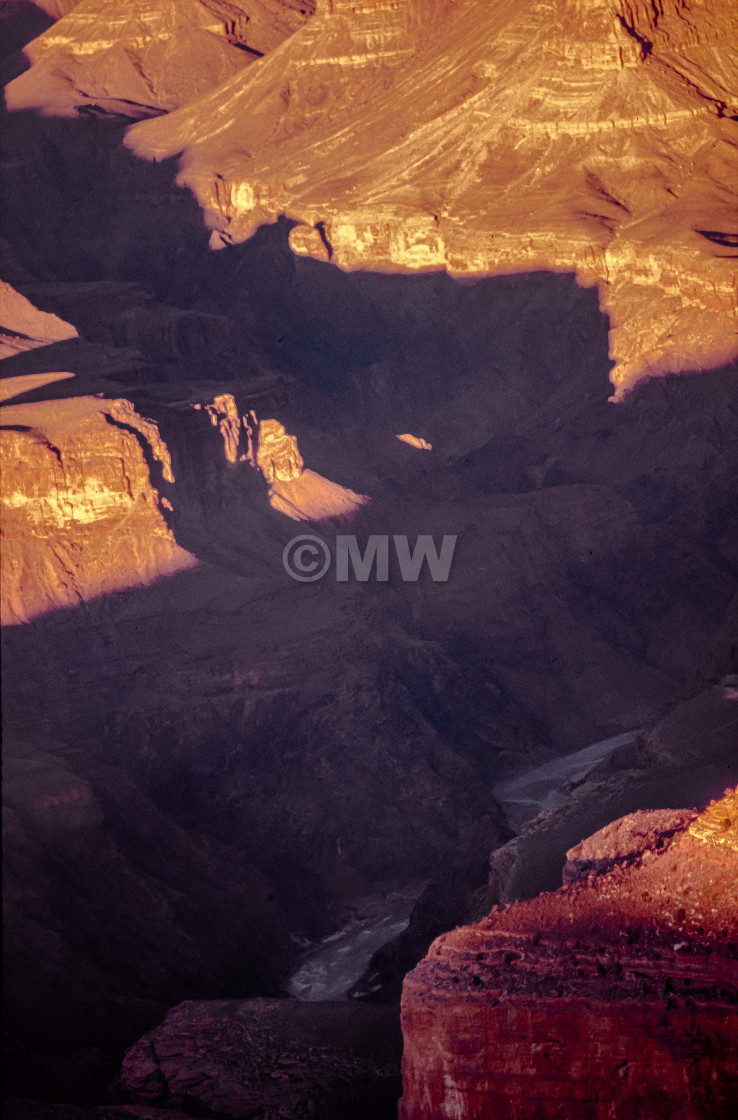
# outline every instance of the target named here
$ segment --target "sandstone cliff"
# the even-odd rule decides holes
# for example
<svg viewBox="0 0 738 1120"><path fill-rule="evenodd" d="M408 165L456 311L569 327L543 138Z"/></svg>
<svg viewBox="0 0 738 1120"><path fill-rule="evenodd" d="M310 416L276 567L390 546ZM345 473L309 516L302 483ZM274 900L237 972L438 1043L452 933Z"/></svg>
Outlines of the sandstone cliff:
<svg viewBox="0 0 738 1120"><path fill-rule="evenodd" d="M84 0L24 49L32 67L9 85L5 99L10 110L33 108L52 115L113 112L134 118L174 109L211 90L278 45L301 26L314 9L314 0L128 0L124 7L114 0Z"/></svg>
<svg viewBox="0 0 738 1120"><path fill-rule="evenodd" d="M736 353L735 260L738 167L734 139L738 92L735 55L738 14L731 0L626 5L619 0L528 0L523 4L436 1L432 4L324 3L313 20L269 59L173 115L133 127L127 142L140 155L158 159L182 153L180 182L192 188L203 207L216 243L241 241L283 212L298 223L291 236L292 249L351 268L394 270L443 269L462 276L541 269L575 271L582 284L596 283L612 325L613 382L621 390L645 373L713 365Z"/></svg>
<svg viewBox="0 0 738 1120"><path fill-rule="evenodd" d="M20 623L53 608L76 605L94 596L139 584L148 584L159 577L194 565L195 559L177 545L161 510L166 499L151 481L158 473L163 491L173 480L168 453L154 424L139 417L129 402L83 397L50 403L8 405L3 408L0 422L3 486L2 623Z"/></svg>
<svg viewBox="0 0 738 1120"><path fill-rule="evenodd" d="M404 984L402 1017L404 1038L402 1120L427 1120L427 1116L482 1120L502 1115L528 1120L565 1115L576 1120L612 1120L630 1116L653 1120L679 1115L696 1120L728 1120L738 1102L738 1059L735 1048L738 1014L736 947L738 919L735 884L738 861L738 793L732 792L700 814L655 818L644 828L645 813L607 829L586 843L585 852L599 863L612 860L613 869L603 875L592 867L581 880L554 893L494 911L480 923L441 936ZM632 860L621 862L624 835Z"/></svg>

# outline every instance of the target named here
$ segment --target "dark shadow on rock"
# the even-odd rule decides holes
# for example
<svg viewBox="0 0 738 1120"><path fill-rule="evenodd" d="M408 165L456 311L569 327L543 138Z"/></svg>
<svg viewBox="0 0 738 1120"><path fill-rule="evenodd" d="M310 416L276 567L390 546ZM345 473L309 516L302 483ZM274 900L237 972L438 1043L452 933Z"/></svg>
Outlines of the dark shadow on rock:
<svg viewBox="0 0 738 1120"><path fill-rule="evenodd" d="M0 13L0 85L5 85L29 67L29 62L22 49L32 40L44 32L55 22L45 11L29 0L12 0L3 4Z"/></svg>

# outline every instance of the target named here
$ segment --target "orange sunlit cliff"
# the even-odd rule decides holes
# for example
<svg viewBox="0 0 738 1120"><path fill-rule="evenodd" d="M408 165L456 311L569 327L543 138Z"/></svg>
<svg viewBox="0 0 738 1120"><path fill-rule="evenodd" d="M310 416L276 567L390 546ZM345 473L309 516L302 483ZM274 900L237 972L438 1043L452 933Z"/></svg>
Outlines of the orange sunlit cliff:
<svg viewBox="0 0 738 1120"><path fill-rule="evenodd" d="M0 452L2 464L2 624L25 622L50 609L74 605L100 594L152 582L156 578L194 565L195 559L176 543L163 515L160 494L152 482L145 447L165 484L173 481L167 449L161 442L155 425L140 418L128 401L83 397L49 402L9 405L3 407Z"/></svg>
<svg viewBox="0 0 738 1120"><path fill-rule="evenodd" d="M180 182L192 188L204 209L215 243L241 241L282 213L300 223L290 238L294 250L348 267L386 270L445 269L462 276L536 269L574 270L583 284L597 283L612 326L613 383L622 390L646 372L694 368L726 360L737 351L735 243L738 235L738 164L734 136L738 99L738 10L732 0L627 4L622 0L531 0L482 4L470 0L361 4L325 0L312 20L267 59L177 112L133 127L127 141L138 155L159 159L181 154Z"/></svg>
<svg viewBox="0 0 738 1120"><path fill-rule="evenodd" d="M125 115L145 117L178 108L222 83L268 52L299 28L314 10L314 0L129 0L123 5L114 0L83 0L27 46L25 53L32 66L9 86L5 97L9 110L39 109L50 115L74 116L81 111L117 111Z"/></svg>
<svg viewBox="0 0 738 1120"><path fill-rule="evenodd" d="M738 1009L735 998L738 903L734 892L738 869L738 792L734 790L703 812L641 812L612 824L570 852L565 886L553 893L498 909L480 923L444 935L434 943L424 961L406 978L403 995L404 1093L400 1111L402 1120L485 1120L502 1115L529 1120L565 1115L572 1120L605 1120L610 1117L727 1116L736 1103Z"/></svg>

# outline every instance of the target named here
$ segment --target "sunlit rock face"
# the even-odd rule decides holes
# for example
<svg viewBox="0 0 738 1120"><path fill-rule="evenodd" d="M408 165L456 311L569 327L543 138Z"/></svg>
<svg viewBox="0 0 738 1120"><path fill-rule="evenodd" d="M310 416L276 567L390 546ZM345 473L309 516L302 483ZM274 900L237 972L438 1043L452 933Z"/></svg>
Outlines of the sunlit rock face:
<svg viewBox="0 0 738 1120"><path fill-rule="evenodd" d="M226 393L216 396L213 402L204 406L214 427L218 428L223 439L225 458L231 464L246 463L259 472L269 485L268 497L271 508L293 520L317 522L349 517L369 501L368 497L332 481L310 469L306 470L296 437L286 432L284 425L275 419L259 419L253 410L241 417L233 394ZM195 409L200 410L203 406L196 402Z"/></svg>
<svg viewBox="0 0 738 1120"><path fill-rule="evenodd" d="M278 421L269 419L258 422L256 461L258 467L268 482L289 482L300 477L303 467L303 462L294 437L287 434L283 425Z"/></svg>
<svg viewBox="0 0 738 1120"><path fill-rule="evenodd" d="M223 438L225 455L228 462L247 461L251 466L260 471L268 483L279 481L288 482L298 478L302 474L303 462L295 437L287 434L283 424L275 419L259 419L253 410L246 416L241 417L233 393L224 393L215 397L213 403L204 405L213 425L218 427ZM246 451L240 451L245 436ZM202 405L196 404L195 409L201 409Z"/></svg>
<svg viewBox="0 0 738 1120"><path fill-rule="evenodd" d="M4 406L0 419L0 455L2 459L3 542L2 555L2 623L22 623L48 610L76 605L97 595L127 587L149 584L159 577L195 565L195 558L177 545L164 517L166 485L174 482L168 452L154 424L138 415L129 401L82 397L68 400ZM161 480L161 494L152 481L152 474Z"/></svg>
<svg viewBox="0 0 738 1120"><path fill-rule="evenodd" d="M523 3L437 2L432 4L324 3L312 21L274 55L176 114L134 126L127 140L135 152L152 159L182 154L180 182L192 188L204 210L216 244L243 240L282 212L300 223L291 233L292 250L352 268L391 270L443 269L462 276L536 269L573 270L583 284L596 283L612 325L613 382L622 391L645 373L714 365L736 353L735 254L738 166L734 138L738 83L735 54L738 13L732 0L625 5L621 0L529 0Z"/></svg>
<svg viewBox="0 0 738 1120"><path fill-rule="evenodd" d="M66 339L77 337L77 329L59 317L39 310L26 298L8 284L0 280L0 358L9 357L20 352Z"/></svg>
<svg viewBox="0 0 738 1120"><path fill-rule="evenodd" d="M314 0L141 0L129 0L123 5L114 0L84 0L29 45L24 53L33 65L6 88L6 103L11 110L34 108L55 116L91 112L117 112L127 116L147 116L179 107L220 85L299 29L315 8Z"/></svg>
<svg viewBox="0 0 738 1120"><path fill-rule="evenodd" d="M552 894L494 911L480 923L441 936L405 982L402 1011L404 1040L402 1120L430 1117L483 1120L503 1115L529 1120L565 1115L575 1120L633 1116L654 1118L677 1115L702 1120L729 1117L737 1104L738 1060L734 1046L738 1017L735 950L738 921L735 881L738 868L738 794L732 792L700 814L654 815L652 823L623 821L587 844L599 859L614 862L608 875L595 873ZM641 834L627 864L619 863L624 834Z"/></svg>
<svg viewBox="0 0 738 1120"><path fill-rule="evenodd" d="M432 450L432 445L427 441L424 438L415 436L409 433L398 434L397 438L401 441L420 450Z"/></svg>

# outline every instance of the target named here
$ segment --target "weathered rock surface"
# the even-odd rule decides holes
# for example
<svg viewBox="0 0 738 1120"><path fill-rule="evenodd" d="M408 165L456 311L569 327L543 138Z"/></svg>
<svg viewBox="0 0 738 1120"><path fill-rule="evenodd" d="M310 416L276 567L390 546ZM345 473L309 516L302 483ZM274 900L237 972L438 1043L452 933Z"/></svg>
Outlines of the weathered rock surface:
<svg viewBox="0 0 738 1120"><path fill-rule="evenodd" d="M376 1120L395 1116L400 1087L401 1038L395 1009L364 1007L348 1003L300 1003L290 1000L258 1000L183 1004L171 1011L162 1025L143 1038L125 1055L121 1081L135 1105L174 1107L190 1113L223 1116L278 1116L290 1120L319 1117L323 1120L344 1120L349 1117Z"/></svg>
<svg viewBox="0 0 738 1120"><path fill-rule="evenodd" d="M84 0L26 47L25 53L32 66L6 88L6 103L10 111L33 108L52 115L75 115L80 112L117 113L127 117L144 117L175 109L210 91L277 46L301 26L314 9L314 0L129 0L123 9L116 0Z"/></svg>
<svg viewBox="0 0 738 1120"><path fill-rule="evenodd" d="M643 811L639 810L608 825L569 850L563 872L564 885L569 885L589 877L610 872L616 867L626 867L641 861L646 851L658 851L678 832L682 831L698 815L696 810L660 810Z"/></svg>
<svg viewBox="0 0 738 1120"><path fill-rule="evenodd" d="M183 153L179 181L197 193L216 243L241 241L282 212L300 223L290 236L293 250L353 268L403 270L443 268L462 275L541 269L574 271L583 284L597 283L612 325L613 381L620 392L645 373L717 364L736 354L735 260L737 167L734 140L738 100L735 48L738 15L732 1L627 5L617 0L530 0L522 4L476 2L387 5L377 1L357 7L344 1L320 6L316 17L275 56L171 116L134 126L127 141L138 154L159 159Z"/></svg>
<svg viewBox="0 0 738 1120"><path fill-rule="evenodd" d="M676 1115L705 1120L727 1120L738 1103L738 1056L734 1047L738 1022L738 903L734 894L738 855L738 793L732 792L674 833L670 826L664 835L654 820L653 836L662 842L646 847L635 864L497 911L479 923L441 936L404 984L402 1019L404 1038L402 1120L431 1117L482 1120L503 1114L525 1120L565 1115L577 1120L634 1116L656 1120Z"/></svg>
<svg viewBox="0 0 738 1120"><path fill-rule="evenodd" d="M174 482L167 448L160 439L156 425L139 417L130 402L80 397L52 403L5 405L0 418L3 487L2 624L24 622L50 609L73 606L96 596L139 584L145 585L162 576L193 566L197 560L177 544L162 513L164 495L153 486L152 473L160 475L160 490ZM151 473L145 456L149 455L154 469Z"/></svg>

